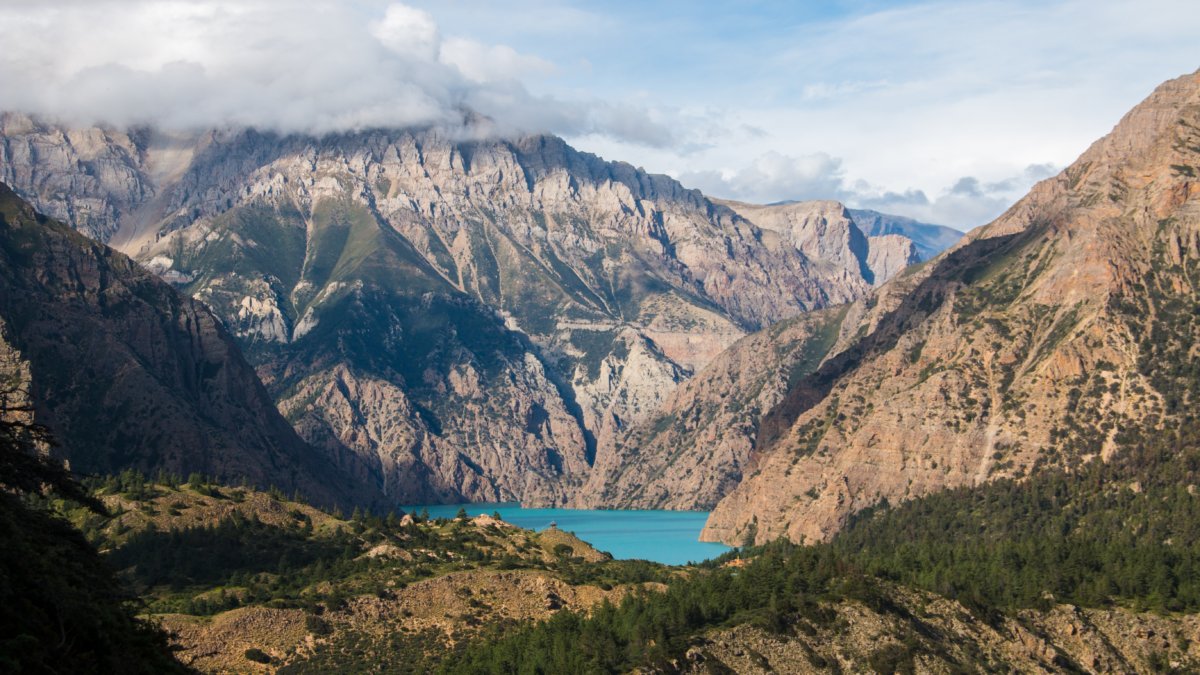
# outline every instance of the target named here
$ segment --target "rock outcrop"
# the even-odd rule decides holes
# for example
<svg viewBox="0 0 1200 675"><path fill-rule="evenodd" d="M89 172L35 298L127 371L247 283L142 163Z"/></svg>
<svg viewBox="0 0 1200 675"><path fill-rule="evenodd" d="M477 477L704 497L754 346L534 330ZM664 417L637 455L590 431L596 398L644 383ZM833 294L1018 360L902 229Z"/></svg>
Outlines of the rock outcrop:
<svg viewBox="0 0 1200 675"><path fill-rule="evenodd" d="M1200 329L1189 310L1200 300L1194 271L1200 256L1200 186L1200 73L1165 83L1059 176L1041 183L998 220L971 233L962 243L932 262L903 275L848 311L861 317L840 332L859 337L839 340L812 374L799 380L764 418L757 432L756 460L746 479L715 508L703 537L735 543L753 529L761 542L783 535L798 541L827 540L852 513L886 499L890 504L955 486L975 485L999 476L1018 477L1047 466L1068 467L1118 451L1122 430L1149 425L1150 429L1182 423L1192 386L1186 375L1195 366L1193 345Z"/></svg>
<svg viewBox="0 0 1200 675"><path fill-rule="evenodd" d="M909 266L922 261L917 245L910 239L901 235L893 234L868 237L868 253L867 264L872 273L876 285L880 285L893 278Z"/></svg>
<svg viewBox="0 0 1200 675"><path fill-rule="evenodd" d="M300 491L319 504L370 504L382 497L353 462L340 471L322 453L304 443L282 417L229 334L203 304L182 295L125 256L40 215L0 183L0 368L5 392L15 392L34 408L34 421L48 426L60 445L52 450L80 473L117 472L128 467L151 473L160 469L185 475L194 472Z"/></svg>

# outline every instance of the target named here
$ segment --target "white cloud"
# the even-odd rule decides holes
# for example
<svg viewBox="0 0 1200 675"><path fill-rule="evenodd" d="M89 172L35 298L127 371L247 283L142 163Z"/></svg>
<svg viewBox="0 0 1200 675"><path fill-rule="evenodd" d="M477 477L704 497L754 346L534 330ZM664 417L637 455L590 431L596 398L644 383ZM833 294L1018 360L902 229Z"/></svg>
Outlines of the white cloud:
<svg viewBox="0 0 1200 675"><path fill-rule="evenodd" d="M439 57L442 62L454 66L468 79L480 83L494 81L517 80L527 75L550 75L557 72L557 68L551 63L538 57L519 53L512 48L505 45L488 45L462 38L452 38L442 42Z"/></svg>
<svg viewBox="0 0 1200 675"><path fill-rule="evenodd" d="M93 2L5 3L0 24L0 108L50 115L77 123L104 122L120 126L149 123L169 128L197 128L236 124L283 131L322 132L381 126L460 125L467 110L492 118L497 133L542 132L610 135L632 144L664 145L676 137L644 110L582 98L571 100L531 94L520 78L553 74L554 64L504 45L490 45L459 37L445 37L430 13L398 3L320 1L300 4L275 0L167 0L97 0Z"/></svg>
<svg viewBox="0 0 1200 675"><path fill-rule="evenodd" d="M847 185L866 180L871 195L922 193L929 205L901 204L955 227L973 227L1024 193L986 189L1009 180L1028 186L1023 167L1038 164L1067 165L1163 81L1200 67L1200 3L1188 0L919 0L901 3L832 3L824 3L816 21L802 18L812 3L790 3L769 21L758 17L784 5L756 2L754 11L705 7L694 12L662 11L658 23L624 28L628 42L617 32L602 35L615 57L631 52L654 63L670 63L650 86L663 101L683 108L710 106L723 110L732 138L722 138L708 150L684 156L670 148L624 145L611 139L578 139L583 147L655 170L689 177L698 186L729 183L769 151L794 158L825 154L838 159ZM951 193L954 184L965 175L979 179L983 197ZM763 202L786 196L744 185L737 194ZM622 71L609 68L611 92L623 92L623 75L634 67L624 62ZM689 38L656 40L649 34L684 34ZM747 126L767 132L756 136L744 132ZM974 198L984 199L976 209L966 202ZM686 137L695 133L685 127L675 132ZM670 29L676 20L690 29Z"/></svg>
<svg viewBox="0 0 1200 675"><path fill-rule="evenodd" d="M984 183L974 176L962 176L931 200L924 191L911 188L902 192L882 191L862 181L857 182L844 196L850 205L909 217L926 222L969 228L989 222L1003 213L1009 206L1026 193L1038 181L1056 175L1063 168L1048 164L1029 165L1022 171L1001 180Z"/></svg>
<svg viewBox="0 0 1200 675"><path fill-rule="evenodd" d="M428 12L399 4L393 4L386 9L384 16L380 19L369 23L369 32L373 36L390 51L405 58L412 58L429 62L438 60L441 43L441 37L437 24Z"/></svg>
<svg viewBox="0 0 1200 675"><path fill-rule="evenodd" d="M1190 0L917 0L901 3L707 3L604 3L569 0L403 0L149 0L0 0L0 107L52 113L78 120L196 126L229 123L308 131L432 123L457 124L468 107L496 120L499 132L546 131L563 135L583 150L677 176L714 194L756 201L816 197L854 200L956 227L976 226L1017 198L1037 178L1025 166L1066 165L1163 80L1200 66L1200 4ZM976 193L954 188L964 176L976 179Z"/></svg>
<svg viewBox="0 0 1200 675"><path fill-rule="evenodd" d="M786 200L837 199L844 195L841 160L824 153L801 156L790 156L771 151L758 157L747 166L736 171L697 171L681 173L677 178L687 186L698 188L708 195L761 203Z"/></svg>
<svg viewBox="0 0 1200 675"><path fill-rule="evenodd" d="M931 223L970 227L986 223L998 216L1037 181L1057 174L1061 168L1048 164L1035 164L1001 180L984 183L974 176L962 176L932 199L922 189L910 188L900 192L883 189L862 180L847 181L841 159L822 153L796 157L770 151L758 157L745 167L735 171L693 171L679 174L678 179L686 186L699 189L712 196L759 203L770 203L791 200L834 199L856 208L865 208L908 217Z"/></svg>

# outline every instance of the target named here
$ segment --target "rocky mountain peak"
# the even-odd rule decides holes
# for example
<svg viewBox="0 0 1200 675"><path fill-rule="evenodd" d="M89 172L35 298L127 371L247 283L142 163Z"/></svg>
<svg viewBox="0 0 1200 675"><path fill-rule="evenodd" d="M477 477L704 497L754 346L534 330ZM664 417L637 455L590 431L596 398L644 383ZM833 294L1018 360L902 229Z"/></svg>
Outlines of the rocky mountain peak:
<svg viewBox="0 0 1200 675"><path fill-rule="evenodd" d="M953 249L912 274L904 274L852 308L840 334L862 337L838 340L815 371L797 381L763 419L757 439L757 459L745 480L715 509L704 536L737 543L752 528L761 542L782 535L809 541L829 538L856 511L884 500L893 503L946 488L979 484L997 477L1020 477L1045 466L1067 466L1111 455L1122 444L1121 429L1167 424L1192 385L1179 373L1188 370L1198 326L1178 309L1196 302L1192 262L1200 257L1200 220L1195 173L1200 160L1200 75L1192 74L1164 84L1059 176L1042 182L998 220L975 231Z"/></svg>

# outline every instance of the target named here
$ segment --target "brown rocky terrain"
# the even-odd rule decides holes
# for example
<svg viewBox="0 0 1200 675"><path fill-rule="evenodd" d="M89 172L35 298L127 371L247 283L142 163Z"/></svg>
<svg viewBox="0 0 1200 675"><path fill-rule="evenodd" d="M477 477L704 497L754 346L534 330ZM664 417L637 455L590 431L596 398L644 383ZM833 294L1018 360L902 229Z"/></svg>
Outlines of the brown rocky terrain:
<svg viewBox="0 0 1200 675"><path fill-rule="evenodd" d="M1200 667L1200 618L1194 616L1168 617L1119 609L1098 610L1059 605L1047 612L1027 611L992 622L983 621L955 602L927 594L893 588L890 598L893 603L885 611L854 600L824 604L825 613L812 620L802 620L793 630L781 635L748 625L710 633L702 643L688 652L683 672L708 674L721 665L735 673L753 674L770 673L886 672L953 673L967 664L997 672L1047 673L1124 673L1189 672Z"/></svg>
<svg viewBox="0 0 1200 675"><path fill-rule="evenodd" d="M857 319L815 372L801 379L763 419L755 439L758 457L744 481L715 508L703 537L735 543L753 529L759 542L783 535L798 541L827 540L854 512L884 500L894 503L954 486L975 485L999 476L1019 477L1044 466L1068 467L1115 452L1121 431L1136 425L1170 425L1185 403L1181 380L1189 366L1195 329L1186 310L1196 302L1195 260L1200 259L1200 221L1196 167L1200 162L1200 75L1192 74L1164 84L1059 176L1042 182L998 220L975 231L952 250L886 286L848 311Z"/></svg>
<svg viewBox="0 0 1200 675"><path fill-rule="evenodd" d="M5 186L0 184L0 350L5 392L15 392L34 408L34 421L48 426L60 445L52 450L78 472L114 472L128 467L149 471L197 472L300 491L319 503L369 503L380 494L335 468L323 454L304 443L281 416L230 335L203 304L182 295L126 257L36 213Z"/></svg>
<svg viewBox="0 0 1200 675"><path fill-rule="evenodd" d="M150 616L170 632L180 662L204 672L273 672L286 664L306 672L351 669L370 663L413 669L426 657L435 665L459 644L498 626L516 626L546 619L562 611L584 611L604 601L617 602L633 589L662 590L660 582L609 583L604 570L624 566L568 532L552 527L539 532L527 531L487 515L449 521L421 521L409 515L375 522L331 514L275 494L207 483L171 485L126 478L109 480L98 494L114 517L102 518L82 510L71 513L143 595ZM222 538L243 527L252 527L273 546L264 557L266 571L221 578L223 583L147 584L144 575L154 556L138 537L153 537L153 549L174 547L193 536L214 569L254 570L253 562L230 557ZM299 600L256 598L255 593L278 586L277 560L304 550L319 551L332 541L350 552L289 572L308 579L299 590ZM142 547L141 558L120 557L128 546ZM270 664L248 658L247 650L259 650L270 659ZM214 610L204 610L204 603L218 603ZM579 570L593 574L581 580Z"/></svg>
<svg viewBox="0 0 1200 675"><path fill-rule="evenodd" d="M593 585L574 586L542 571L526 570L501 571L485 570L458 572L414 583L389 593L385 598L362 596L349 601L344 608L322 613L319 634L314 633L303 610L255 606L235 609L207 618L170 614L155 617L175 636L180 661L203 672L273 672L281 665L293 663L303 664L319 650L335 647L350 634L357 641L379 641L382 645L394 633L421 637L431 650L449 648L454 643L478 634L481 626L502 622L527 622L543 620L562 610L584 610L604 600L617 601L629 590L624 588L605 591ZM274 665L260 665L245 658L246 649L259 648L273 658Z"/></svg>
<svg viewBox="0 0 1200 675"><path fill-rule="evenodd" d="M836 338L846 311L839 309L801 315L739 340L696 376L680 385L652 417L630 428L610 454L598 456L593 475L575 503L586 507L709 510L740 482L746 467L751 463L758 424L762 414L777 405L792 382L815 369Z"/></svg>
<svg viewBox="0 0 1200 675"><path fill-rule="evenodd" d="M673 390L654 414L632 425L616 438L612 452L598 456L593 473L575 501L575 505L614 508L657 508L707 511L741 481L744 469L751 460L759 420L781 400L788 387L817 367L839 340L843 326L856 327L853 318L847 323L847 305L786 320L736 342L696 375ZM919 260L915 242L896 233L865 237L842 204L830 201L794 202L764 206L725 201L725 205L825 266L828 274L880 285ZM852 317L858 316L865 308L854 306Z"/></svg>
<svg viewBox="0 0 1200 675"><path fill-rule="evenodd" d="M613 508L662 508L686 510L710 510L739 484L756 459L760 421L782 401L788 390L814 371L830 355L846 350L898 306L902 298L924 277L919 267L910 266L905 272L864 301L800 315L739 340L703 370L675 390L656 414L630 428L619 440L611 455L598 457L595 470L576 502L579 506Z"/></svg>
<svg viewBox="0 0 1200 675"><path fill-rule="evenodd" d="M906 267L923 259L914 240L895 231L875 236L867 236L844 205L836 201L819 200L765 205L757 205L731 201L718 201L770 234L795 247L818 266L822 267L826 276L839 279L848 287L858 289L864 286L881 285Z"/></svg>

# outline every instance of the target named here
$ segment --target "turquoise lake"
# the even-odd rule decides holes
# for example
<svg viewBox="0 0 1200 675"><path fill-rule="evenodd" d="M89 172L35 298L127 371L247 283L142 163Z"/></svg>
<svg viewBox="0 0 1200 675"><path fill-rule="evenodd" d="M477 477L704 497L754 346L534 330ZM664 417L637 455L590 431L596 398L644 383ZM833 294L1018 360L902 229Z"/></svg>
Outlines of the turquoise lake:
<svg viewBox="0 0 1200 675"><path fill-rule="evenodd" d="M433 518L453 518L461 507L470 515L491 514L497 510L505 521L530 530L542 530L554 521L559 529L570 531L599 550L608 552L618 559L643 559L668 564L682 564L701 561L715 557L730 549L726 545L698 542L698 537L708 516L707 512L628 510L527 509L516 504L458 504L403 507L406 512L418 513L425 508Z"/></svg>

